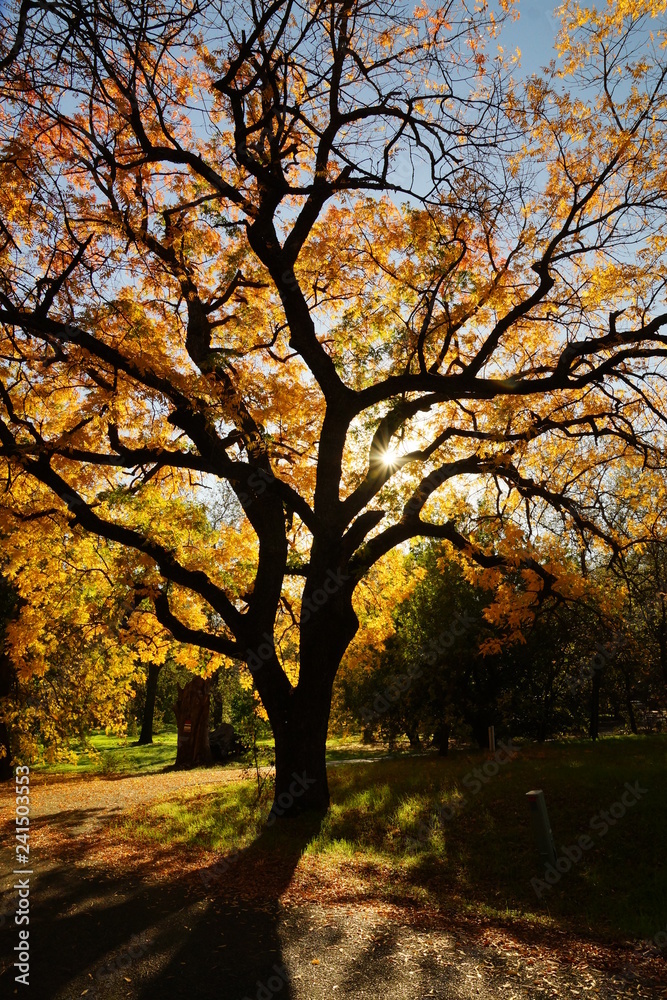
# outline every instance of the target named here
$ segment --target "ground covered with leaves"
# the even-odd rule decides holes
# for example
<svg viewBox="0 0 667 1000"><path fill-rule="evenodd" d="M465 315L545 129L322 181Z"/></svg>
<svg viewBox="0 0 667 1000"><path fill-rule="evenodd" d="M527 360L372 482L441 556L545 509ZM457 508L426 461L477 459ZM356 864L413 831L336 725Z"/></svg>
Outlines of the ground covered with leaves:
<svg viewBox="0 0 667 1000"><path fill-rule="evenodd" d="M323 824L306 843L300 869L310 862L353 874L368 898L455 914L483 915L502 920L523 919L546 927L565 928L606 940L650 940L667 925L667 870L663 847L667 830L667 739L663 737L609 738L593 746L587 742L538 746L524 743L492 755L466 749L452 753L447 760L432 756L392 758L330 767L332 806ZM118 823L118 833L126 838L202 848L225 855L249 847L262 832L270 801L268 797L258 803L255 785L250 781L191 790L139 808ZM544 788L562 869L554 883L548 881L537 857L525 793L534 788Z"/></svg>
<svg viewBox="0 0 667 1000"><path fill-rule="evenodd" d="M419 825L435 801L454 801L471 763L482 755L447 762L403 760L331 768L334 808L321 828L300 824L262 832L253 783L240 781L240 772L223 768L131 778L54 781L40 778L34 786L31 972L34 995L63 1000L80 996L114 998L191 997L314 1000L325 997L372 998L569 997L667 997L667 960L650 935L628 935L619 928L614 904L598 931L590 925L597 903L578 921L569 918L564 898L601 885L604 893L612 883L604 858L616 865L622 844L635 881L641 883L649 812L624 816L631 832L613 845L612 836L623 834L620 820L585 861L558 884L544 909L498 902L491 889L506 893L495 866L504 853L491 848L472 865L479 844L470 843L467 863L456 838L471 839L475 825L488 832L499 802L513 860L509 872L522 860L523 834L514 825L511 783L484 786L439 832L428 823L420 839ZM606 766L597 759L587 778L599 784L582 808L596 814L608 795L600 774L625 784L622 760L664 801L654 766L665 746L658 741L638 741L635 753L608 745ZM1 906L3 990L13 995L14 895L7 880ZM573 747L570 758L524 755L523 768L540 767L547 787L568 762L573 801L584 752ZM658 918L650 903L635 917L638 926ZM400 850L388 817L402 825ZM563 822L558 795L552 795L553 815ZM624 872L617 872L618 893L626 891ZM2 792L3 817L8 816L9 796ZM12 826L7 823L5 842L11 846ZM112 786L116 788L116 809L111 809ZM578 814L568 820L576 831Z"/></svg>

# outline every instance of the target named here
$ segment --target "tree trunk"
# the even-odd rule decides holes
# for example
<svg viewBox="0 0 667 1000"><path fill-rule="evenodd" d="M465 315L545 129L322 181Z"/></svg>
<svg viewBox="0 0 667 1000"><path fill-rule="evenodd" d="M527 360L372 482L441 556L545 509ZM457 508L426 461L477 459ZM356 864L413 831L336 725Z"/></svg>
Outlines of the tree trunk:
<svg viewBox="0 0 667 1000"><path fill-rule="evenodd" d="M420 736L418 731L414 728L407 728L405 734L409 741L410 748L414 750L420 750L422 746Z"/></svg>
<svg viewBox="0 0 667 1000"><path fill-rule="evenodd" d="M308 811L323 815L328 809L330 801L326 765L326 744L333 683L340 660L359 623L349 602L339 610L340 618L333 608L318 609L305 629L302 621L299 682L285 697L280 697L272 711L264 698L275 738L276 772L275 795L269 822L275 817L291 817Z"/></svg>
<svg viewBox="0 0 667 1000"><path fill-rule="evenodd" d="M303 699L297 687L294 692L285 724L274 729L275 740L276 776L274 801L271 812L271 816L288 818L309 811L325 814L330 803L326 765L326 746L329 712L329 705L319 704L299 707Z"/></svg>
<svg viewBox="0 0 667 1000"><path fill-rule="evenodd" d="M628 719L631 730L634 735L638 734L637 722L632 704L632 692L629 672L624 672L625 690L625 702L628 715Z"/></svg>
<svg viewBox="0 0 667 1000"><path fill-rule="evenodd" d="M470 723L474 740L476 741L480 749L488 749L489 743L488 729L491 724L492 715L482 714L474 717Z"/></svg>
<svg viewBox="0 0 667 1000"><path fill-rule="evenodd" d="M211 678L212 692L211 696L212 700L212 730L217 729L222 723L223 702L219 684L220 672L218 670Z"/></svg>
<svg viewBox="0 0 667 1000"><path fill-rule="evenodd" d="M660 666L664 681L667 683L667 637L663 628L660 632L658 641L659 647ZM664 599L663 601L663 609L664 607Z"/></svg>
<svg viewBox="0 0 667 1000"><path fill-rule="evenodd" d="M540 718L537 729L537 743L544 743L546 739L547 729L546 720L543 713Z"/></svg>
<svg viewBox="0 0 667 1000"><path fill-rule="evenodd" d="M434 736L434 741L438 748L438 752L440 756L447 756L449 748L450 729L450 725L446 723L442 723L438 728Z"/></svg>
<svg viewBox="0 0 667 1000"><path fill-rule="evenodd" d="M158 680L159 674L162 668L162 664L150 664L148 674L146 686L146 692L141 733L138 742L139 745L145 745L152 744L154 713Z"/></svg>
<svg viewBox="0 0 667 1000"><path fill-rule="evenodd" d="M554 687L555 673L550 673L547 688L544 694L542 705L542 713L538 728L538 742L545 742L550 730L550 726L554 697Z"/></svg>
<svg viewBox="0 0 667 1000"><path fill-rule="evenodd" d="M268 822L300 815L307 812L324 816L330 803L326 764L326 744L334 678L343 655L359 624L351 602L353 580L346 573L328 568L337 564L334 558L325 559L313 549L310 562L312 575L307 581L303 594L300 626L299 679L295 688L291 686L280 666L271 635L257 651L255 673L255 683L269 718L275 741L276 776L274 800Z"/></svg>
<svg viewBox="0 0 667 1000"><path fill-rule="evenodd" d="M177 723L178 739L175 768L186 768L211 763L212 757L209 741L209 725L210 681L196 676L182 688L179 685L177 701L174 707Z"/></svg>
<svg viewBox="0 0 667 1000"><path fill-rule="evenodd" d="M596 741L599 737L599 717L600 699L601 677L601 673L598 669L594 675L592 681L591 706L589 728L589 736L592 741Z"/></svg>
<svg viewBox="0 0 667 1000"><path fill-rule="evenodd" d="M628 720L630 725L631 731L634 735L638 735L638 729L636 719L630 698L630 695L628 695L626 701L626 705L628 713Z"/></svg>

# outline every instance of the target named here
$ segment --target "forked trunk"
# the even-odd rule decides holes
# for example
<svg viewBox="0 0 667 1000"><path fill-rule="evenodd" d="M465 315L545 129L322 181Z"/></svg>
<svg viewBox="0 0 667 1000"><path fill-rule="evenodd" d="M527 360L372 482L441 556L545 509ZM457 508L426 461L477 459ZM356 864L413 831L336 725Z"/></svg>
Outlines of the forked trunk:
<svg viewBox="0 0 667 1000"><path fill-rule="evenodd" d="M177 701L174 707L177 723L178 737L175 767L184 768L211 763L212 757L209 741L209 706L210 700L209 681L196 676L182 688L179 685Z"/></svg>

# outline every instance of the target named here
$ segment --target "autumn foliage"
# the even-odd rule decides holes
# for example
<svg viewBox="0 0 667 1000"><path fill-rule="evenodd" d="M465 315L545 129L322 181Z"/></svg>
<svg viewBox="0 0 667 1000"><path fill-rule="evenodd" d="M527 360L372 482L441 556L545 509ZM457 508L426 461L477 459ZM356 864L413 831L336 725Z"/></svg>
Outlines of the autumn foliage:
<svg viewBox="0 0 667 1000"><path fill-rule="evenodd" d="M52 531L96 539L128 557L125 587L151 603L156 622L178 642L249 663L276 738L278 795L304 767L317 780L307 804L326 805L325 740L333 679L358 626L354 588L392 549L420 535L443 539L489 574L503 615L502 567L525 573L527 603L552 591L575 597L578 585L565 556L620 552L647 531L642 511L612 523L603 498L613 483L643 475L660 494L664 411L666 111L664 2L609 3L599 11L565 3L557 64L523 85L497 48L509 0L495 18L486 2L447 1L442 7L375 2L229 4L72 0L53 6L24 1L5 17L0 204L0 450L5 488L5 530ZM192 526L195 500L224 511ZM473 540L478 523L488 526L484 545Z"/></svg>

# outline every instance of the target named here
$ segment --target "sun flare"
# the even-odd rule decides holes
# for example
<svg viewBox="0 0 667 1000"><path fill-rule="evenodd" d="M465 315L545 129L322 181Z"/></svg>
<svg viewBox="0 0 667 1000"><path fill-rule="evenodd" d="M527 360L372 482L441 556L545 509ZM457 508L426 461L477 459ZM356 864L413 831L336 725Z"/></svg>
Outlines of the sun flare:
<svg viewBox="0 0 667 1000"><path fill-rule="evenodd" d="M382 456L382 461L385 466L390 466L397 465L401 456L397 450L393 448L388 448L390 449L385 450Z"/></svg>

